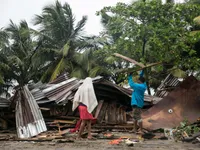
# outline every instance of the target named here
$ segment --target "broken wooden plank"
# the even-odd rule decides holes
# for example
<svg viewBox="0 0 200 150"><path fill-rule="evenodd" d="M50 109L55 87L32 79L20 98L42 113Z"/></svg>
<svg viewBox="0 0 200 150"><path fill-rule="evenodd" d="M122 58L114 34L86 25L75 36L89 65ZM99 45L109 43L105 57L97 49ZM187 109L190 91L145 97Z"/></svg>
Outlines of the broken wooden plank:
<svg viewBox="0 0 200 150"><path fill-rule="evenodd" d="M40 107L40 111L41 110L49 111L50 109L51 108Z"/></svg>
<svg viewBox="0 0 200 150"><path fill-rule="evenodd" d="M104 100L100 100L98 103L98 104L95 114L95 118L98 118L98 116L100 112L103 105Z"/></svg>
<svg viewBox="0 0 200 150"><path fill-rule="evenodd" d="M54 120L53 123L60 123L71 124L75 124L76 122L76 120L71 121L69 120Z"/></svg>
<svg viewBox="0 0 200 150"><path fill-rule="evenodd" d="M102 109L101 110L97 118L97 122L102 123L105 117L106 112L108 105L108 103L103 103Z"/></svg>
<svg viewBox="0 0 200 150"><path fill-rule="evenodd" d="M148 65L147 65L144 67L139 68L137 67L133 68L129 68L119 69L114 72L117 73L126 73L135 72L146 69L147 68L149 68L157 65L162 64L162 62L158 62L156 63L152 63Z"/></svg>
<svg viewBox="0 0 200 150"><path fill-rule="evenodd" d="M63 135L70 132L70 129L66 129L66 130L59 131L58 135L59 133L59 135Z"/></svg>
<svg viewBox="0 0 200 150"><path fill-rule="evenodd" d="M59 140L54 140L54 142L59 143L73 143L75 141L71 139L61 139Z"/></svg>
<svg viewBox="0 0 200 150"><path fill-rule="evenodd" d="M105 125L107 126L101 125L96 125L91 128L98 129L133 129L133 125L126 126L122 126L116 125L117 126L111 125Z"/></svg>
<svg viewBox="0 0 200 150"><path fill-rule="evenodd" d="M116 114L116 105L117 104L113 103L109 105L107 111L108 119L107 117L106 123L109 124L117 124L116 117L117 117Z"/></svg>
<svg viewBox="0 0 200 150"><path fill-rule="evenodd" d="M130 62L143 68L144 66L145 68L145 65L134 60L128 57L122 55L118 53L114 53L115 56L118 57L119 57Z"/></svg>

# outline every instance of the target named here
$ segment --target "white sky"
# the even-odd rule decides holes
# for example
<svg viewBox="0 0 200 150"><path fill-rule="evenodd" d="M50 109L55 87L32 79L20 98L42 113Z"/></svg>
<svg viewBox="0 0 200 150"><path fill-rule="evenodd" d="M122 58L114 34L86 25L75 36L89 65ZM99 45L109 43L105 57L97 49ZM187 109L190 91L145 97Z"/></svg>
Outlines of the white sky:
<svg viewBox="0 0 200 150"><path fill-rule="evenodd" d="M10 19L11 19L15 22L13 23L18 23L20 20L24 19L30 24L28 25L32 27L31 21L34 16L34 14L41 14L42 10L42 9L46 4L50 4L54 3L55 0L0 0L0 28L4 27L8 24ZM122 2L127 3L131 1L132 0L58 0L63 3L65 2L69 3L75 16L77 21L80 20L83 15L87 15L88 17L88 22L86 23L85 30L87 34L95 34L97 35L102 29L102 27L100 23L100 17L96 16L95 13L100 10L105 6L112 6L116 4L118 2Z"/></svg>

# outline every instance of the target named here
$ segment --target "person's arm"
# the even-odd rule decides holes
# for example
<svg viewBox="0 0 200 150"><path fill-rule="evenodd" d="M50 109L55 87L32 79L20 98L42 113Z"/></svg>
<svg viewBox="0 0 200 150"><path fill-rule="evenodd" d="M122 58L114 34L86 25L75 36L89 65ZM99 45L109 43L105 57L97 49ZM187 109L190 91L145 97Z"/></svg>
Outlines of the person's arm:
<svg viewBox="0 0 200 150"><path fill-rule="evenodd" d="M128 78L128 82L131 88L135 88L135 84L133 80L132 79L132 74L129 74Z"/></svg>
<svg viewBox="0 0 200 150"><path fill-rule="evenodd" d="M142 77L144 76L144 70L141 70L139 76Z"/></svg>

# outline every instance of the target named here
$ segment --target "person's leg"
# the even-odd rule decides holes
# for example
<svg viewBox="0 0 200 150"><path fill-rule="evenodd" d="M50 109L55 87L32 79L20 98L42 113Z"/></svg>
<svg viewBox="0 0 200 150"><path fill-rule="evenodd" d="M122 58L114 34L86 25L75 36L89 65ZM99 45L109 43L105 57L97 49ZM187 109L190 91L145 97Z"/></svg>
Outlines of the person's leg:
<svg viewBox="0 0 200 150"><path fill-rule="evenodd" d="M137 126L138 122L137 120L134 120L134 125L133 132L137 133L135 132L137 132L138 124Z"/></svg>
<svg viewBox="0 0 200 150"><path fill-rule="evenodd" d="M139 133L143 133L143 125L141 115L142 111L141 108L137 108L138 110L138 119L139 129Z"/></svg>
<svg viewBox="0 0 200 150"><path fill-rule="evenodd" d="M139 132L141 132L142 134L143 130L143 125L142 120L141 118L138 122L139 126Z"/></svg>
<svg viewBox="0 0 200 150"><path fill-rule="evenodd" d="M91 131L91 120L89 120L87 121L88 133L88 139L91 139L92 138Z"/></svg>
<svg viewBox="0 0 200 150"><path fill-rule="evenodd" d="M84 130L86 122L86 120L82 120L80 128L78 133L78 137L76 138L81 138L82 133Z"/></svg>
<svg viewBox="0 0 200 150"><path fill-rule="evenodd" d="M133 107L132 110L134 122L133 124L133 128L131 132L132 132L136 133L137 131L138 125L136 124L138 124L136 111L136 107Z"/></svg>

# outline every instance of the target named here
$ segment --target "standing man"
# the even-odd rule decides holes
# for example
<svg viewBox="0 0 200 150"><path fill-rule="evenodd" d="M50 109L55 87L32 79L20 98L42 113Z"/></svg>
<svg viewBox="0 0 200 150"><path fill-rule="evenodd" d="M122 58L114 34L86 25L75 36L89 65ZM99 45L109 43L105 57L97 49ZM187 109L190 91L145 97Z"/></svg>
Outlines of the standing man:
<svg viewBox="0 0 200 150"><path fill-rule="evenodd" d="M137 123L139 126L139 133L143 133L142 130L143 128L141 114L142 113L141 109L143 108L144 104L144 94L147 88L146 81L145 83L145 78L143 77L144 73L143 69L140 73L140 75L138 79L138 83L134 82L132 79L132 73L129 74L128 78L128 82L130 86L133 90L132 94L131 105L133 109L133 117L135 121L134 122L134 126L133 130L136 134L137 130Z"/></svg>

